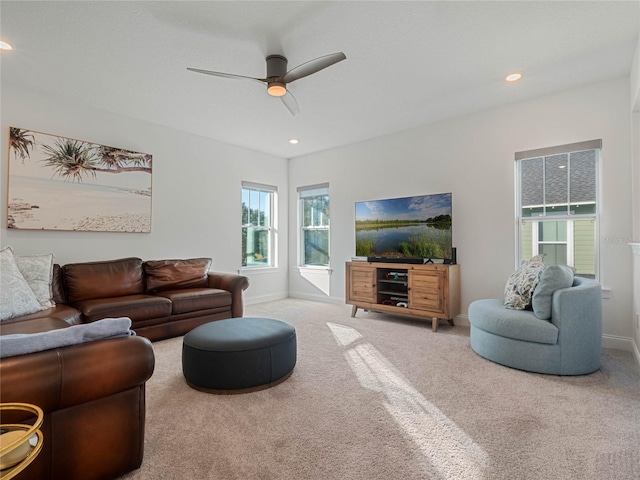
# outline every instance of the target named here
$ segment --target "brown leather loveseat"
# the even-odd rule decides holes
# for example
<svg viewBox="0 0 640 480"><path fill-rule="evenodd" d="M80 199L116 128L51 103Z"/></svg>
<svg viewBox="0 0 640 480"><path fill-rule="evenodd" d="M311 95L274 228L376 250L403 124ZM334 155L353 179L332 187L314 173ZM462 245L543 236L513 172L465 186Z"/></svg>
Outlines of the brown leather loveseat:
<svg viewBox="0 0 640 480"><path fill-rule="evenodd" d="M4 320L0 326L0 333L7 333L11 324L11 333L28 333L24 328L32 328L25 325L19 327L12 324L29 321L41 332L43 323L55 319L61 319L72 325L91 322L104 318L129 317L132 321L132 328L138 335L146 337L153 341L183 335L197 326L210 321L243 316L243 292L249 285L247 277L235 274L210 272L211 259L203 258L180 260L158 260L144 261L135 257L114 260L54 265L53 278L53 298L56 303L54 307L31 314Z"/></svg>

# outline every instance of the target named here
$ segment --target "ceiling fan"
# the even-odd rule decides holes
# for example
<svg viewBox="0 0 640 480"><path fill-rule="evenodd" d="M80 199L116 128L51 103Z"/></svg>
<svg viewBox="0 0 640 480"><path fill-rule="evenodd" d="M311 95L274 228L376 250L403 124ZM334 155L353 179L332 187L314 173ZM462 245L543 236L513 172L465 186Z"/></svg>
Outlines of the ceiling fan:
<svg viewBox="0 0 640 480"><path fill-rule="evenodd" d="M267 85L267 93L272 96L279 97L288 110L295 116L300 111L297 102L291 93L287 90L287 84L299 79L318 72L334 64L346 59L345 53L339 52L317 58L302 64L288 71L287 70L287 58L281 55L270 55L266 57L267 72L265 78L258 78L226 73L199 69L187 67L187 70L199 73L233 79L244 79L253 80Z"/></svg>

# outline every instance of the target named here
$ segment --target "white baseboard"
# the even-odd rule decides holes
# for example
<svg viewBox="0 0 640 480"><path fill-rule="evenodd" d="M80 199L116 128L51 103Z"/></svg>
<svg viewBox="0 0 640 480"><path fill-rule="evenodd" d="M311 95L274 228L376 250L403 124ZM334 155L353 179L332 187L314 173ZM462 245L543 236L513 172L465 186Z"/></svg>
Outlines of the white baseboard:
<svg viewBox="0 0 640 480"><path fill-rule="evenodd" d="M333 297L322 295L318 295L296 292L290 292L289 297L304 300L315 301L319 302L340 305L345 304L345 299L338 297Z"/></svg>
<svg viewBox="0 0 640 480"><path fill-rule="evenodd" d="M632 343L633 351L634 356L637 362L639 367L640 367L640 351L637 344L636 344L634 340Z"/></svg>
<svg viewBox="0 0 640 480"><path fill-rule="evenodd" d="M458 314L454 319L454 324L457 326L461 326L470 327L469 318L467 314Z"/></svg>
<svg viewBox="0 0 640 480"><path fill-rule="evenodd" d="M604 334L602 336L602 347L627 351L633 351L634 345L633 339L629 337L624 337L612 335Z"/></svg>
<svg viewBox="0 0 640 480"><path fill-rule="evenodd" d="M252 305L274 301L280 300L284 299L288 297L287 293L279 293L281 294L261 295L263 296L247 297L245 295L244 301L244 305Z"/></svg>

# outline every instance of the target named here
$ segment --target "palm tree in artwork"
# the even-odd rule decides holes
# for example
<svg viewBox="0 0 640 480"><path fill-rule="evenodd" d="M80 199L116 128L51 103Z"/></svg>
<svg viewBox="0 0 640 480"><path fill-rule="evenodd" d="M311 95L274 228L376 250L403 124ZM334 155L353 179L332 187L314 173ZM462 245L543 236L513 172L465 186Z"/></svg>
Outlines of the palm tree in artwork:
<svg viewBox="0 0 640 480"><path fill-rule="evenodd" d="M20 158L23 163L25 159L30 158L30 151L35 147L35 137L27 130L14 127L10 127L10 149L13 150L15 158Z"/></svg>
<svg viewBox="0 0 640 480"><path fill-rule="evenodd" d="M100 158L100 162L104 167L98 171L118 173L124 171L139 171L151 173L152 156L148 154L130 151L113 147L99 145L96 149Z"/></svg>
<svg viewBox="0 0 640 480"><path fill-rule="evenodd" d="M54 145L38 141L31 131L10 126L10 148L14 153L15 159L20 158L23 163L26 159L30 159L32 151L39 146L46 157L41 162L53 169L54 174L64 179L81 182L84 177L91 176L95 178L97 172L110 173L139 172L152 173L152 155L101 145L89 143L57 136Z"/></svg>
<svg viewBox="0 0 640 480"><path fill-rule="evenodd" d="M137 171L151 173L152 155L140 153L117 148L83 142L66 138L61 138L56 141L54 146L42 145L42 149L46 155L44 161L46 165L53 168L55 173L63 178L80 182L84 176L92 175L95 179L97 172L112 173L132 172Z"/></svg>
<svg viewBox="0 0 640 480"><path fill-rule="evenodd" d="M53 167L54 173L63 178L81 182L83 175L92 175L95 179L96 175L96 168L99 164L100 158L90 144L66 138L61 138L56 141L54 146L46 145L42 145L43 152L47 155L43 161L47 167Z"/></svg>

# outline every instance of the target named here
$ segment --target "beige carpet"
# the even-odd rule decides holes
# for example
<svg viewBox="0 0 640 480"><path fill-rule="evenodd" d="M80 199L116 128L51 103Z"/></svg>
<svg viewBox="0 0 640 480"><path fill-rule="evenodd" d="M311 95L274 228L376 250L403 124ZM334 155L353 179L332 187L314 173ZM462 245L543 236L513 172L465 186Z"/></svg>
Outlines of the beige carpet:
<svg viewBox="0 0 640 480"><path fill-rule="evenodd" d="M289 299L247 307L245 316L263 316L285 320L297 328L298 362L291 378L271 389L242 395L222 396L199 392L187 386L181 372L181 337L154 343L156 370L147 385L147 425L143 466L123 479L302 479L307 480L396 479L640 479L640 372L631 353L606 349L601 370L583 377L559 377L527 373L496 365L476 355L469 346L468 328L444 326L432 334L430 324L359 311L357 318L350 318L350 307Z"/></svg>

